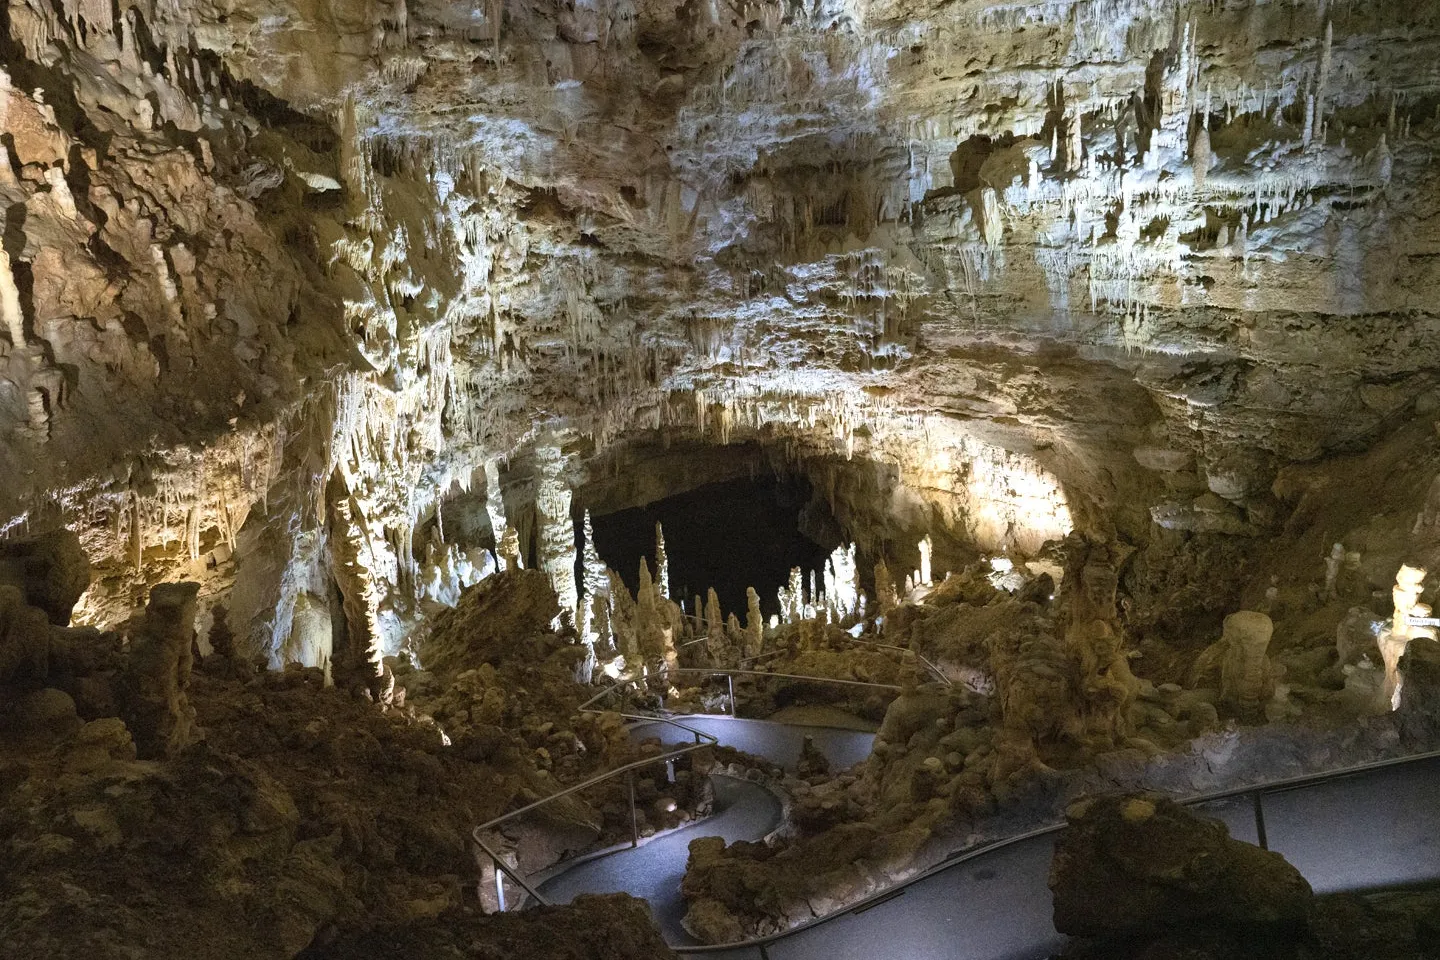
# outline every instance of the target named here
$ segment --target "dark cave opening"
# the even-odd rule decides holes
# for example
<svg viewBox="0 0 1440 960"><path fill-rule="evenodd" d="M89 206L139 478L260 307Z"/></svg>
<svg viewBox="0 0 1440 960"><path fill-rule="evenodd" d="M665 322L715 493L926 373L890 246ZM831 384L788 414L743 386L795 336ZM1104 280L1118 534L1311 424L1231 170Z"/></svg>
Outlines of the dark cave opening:
<svg viewBox="0 0 1440 960"><path fill-rule="evenodd" d="M638 507L591 517L598 556L620 574L631 591L637 589L639 564L642 555L654 572L656 522L663 526L669 566L670 596L692 613L693 598L714 587L723 611L745 618L747 586L756 588L764 615L779 614L778 591L788 583L791 568L799 566L807 577L822 568L833 545L822 545L801 531L834 527L833 517L815 518L817 506L810 483L804 477L764 475L751 479L742 478L711 484Z"/></svg>

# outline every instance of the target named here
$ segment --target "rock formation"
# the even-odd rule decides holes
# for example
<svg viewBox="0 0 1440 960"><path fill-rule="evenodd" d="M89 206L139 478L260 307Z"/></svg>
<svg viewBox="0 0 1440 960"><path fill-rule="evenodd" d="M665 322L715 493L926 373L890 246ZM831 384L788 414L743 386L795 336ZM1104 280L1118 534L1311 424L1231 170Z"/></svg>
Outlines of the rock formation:
<svg viewBox="0 0 1440 960"><path fill-rule="evenodd" d="M1182 956L1205 960L1243 957L1258 960L1320 956L1353 960L1376 956L1394 960L1425 955L1429 926L1425 897L1414 905L1348 894L1316 898L1300 873L1277 854L1229 838L1224 827L1152 793L1083 798L1067 812L1068 825L1057 844L1050 875L1056 929L1075 936L1058 956L1071 960L1138 960L1143 957Z"/></svg>
<svg viewBox="0 0 1440 960"><path fill-rule="evenodd" d="M373 3L9 2L0 37L0 684L89 763L157 762L134 818L181 811L221 848L213 906L230 955L350 950L357 919L383 902L456 905L401 878L393 898L358 880L436 846L422 837L400 853L318 782L201 758L217 737L193 693L201 678L250 704L230 718L242 727L290 696L357 697L336 714L368 731L393 718L439 740L411 699L437 703L507 783L457 773L492 813L550 772L587 769L571 739L526 720L515 648L534 652L561 713L597 678L754 657L854 680L904 683L905 695L836 695L845 708L890 725L874 769L810 811L816 831L845 828L845 868L817 868L822 840L787 861L736 853L757 890L773 868L835 904L864 887L855 861L901 864L951 825L1059 775L1096 768L1146 771L1233 719L1240 739L1281 715L1314 739L1347 729L1371 752L1423 746L1429 687L1407 706L1405 665L1431 630L1421 570L1440 565L1440 164L1440 126L1436 4L1163 0L697 4ZM594 546L592 523L719 483L794 480L785 523L814 546L762 584L738 555L735 593L681 575L706 534L669 521L648 569ZM79 943L43 922L33 953L88 954L142 941L143 917L124 908L113 941ZM435 751L405 746L389 775L432 782ZM84 897L26 874L16 892L79 911ZM16 857L68 856L35 819ZM301 726L274 737L345 753L344 736ZM245 883L282 891L251 935L229 929L264 899ZM101 817L77 828L76 858L115 833ZM717 932L739 916L708 893L696 915ZM35 810L91 809L84 791L48 794ZM739 695L773 707L794 691L759 682ZM754 553L779 530L736 513ZM670 594L709 598L688 625ZM724 852L704 851L709 875L724 887ZM194 794L160 796L194 772Z"/></svg>
<svg viewBox="0 0 1440 960"><path fill-rule="evenodd" d="M0 541L0 583L16 587L27 603L42 610L53 625L69 626L73 609L91 582L90 565L77 536L68 530L59 530L28 540Z"/></svg>
<svg viewBox="0 0 1440 960"><path fill-rule="evenodd" d="M128 652L124 673L119 683L122 716L133 736L141 758L171 756L203 736L195 721L195 712L186 692L192 672L198 583L163 584L153 588L145 612L132 623L128 633Z"/></svg>
<svg viewBox="0 0 1440 960"><path fill-rule="evenodd" d="M1254 716L1275 691L1275 671L1267 652L1274 626L1267 615L1250 611L1242 611L1226 617L1221 643L1225 646L1221 664L1221 697L1244 715Z"/></svg>
<svg viewBox="0 0 1440 960"><path fill-rule="evenodd" d="M1067 828L1057 845L1050 876L1056 930L1069 935L1123 937L1207 921L1262 936L1268 929L1304 927L1314 900L1310 886L1280 855L1231 839L1222 823L1197 817L1166 797L1131 794L1082 799L1067 811Z"/></svg>
<svg viewBox="0 0 1440 960"><path fill-rule="evenodd" d="M1398 708L1402 694L1402 677L1400 671L1400 662L1411 640L1420 637L1435 639L1438 634L1434 626L1412 621L1428 619L1431 612L1429 605L1419 603L1419 598L1424 589L1425 570L1403 565L1397 573L1392 593L1393 610L1390 627L1378 635L1378 644L1385 671L1380 700L1392 710Z"/></svg>

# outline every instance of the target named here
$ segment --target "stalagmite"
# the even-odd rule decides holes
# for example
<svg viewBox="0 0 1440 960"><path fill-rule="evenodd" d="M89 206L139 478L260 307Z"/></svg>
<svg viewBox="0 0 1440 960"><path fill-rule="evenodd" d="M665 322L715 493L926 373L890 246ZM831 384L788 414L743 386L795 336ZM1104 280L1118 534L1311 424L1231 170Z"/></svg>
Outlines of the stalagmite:
<svg viewBox="0 0 1440 960"><path fill-rule="evenodd" d="M12 270L10 255L6 252L0 249L0 316L13 347L21 347L25 345L24 320L19 291Z"/></svg>
<svg viewBox="0 0 1440 960"><path fill-rule="evenodd" d="M637 605L619 575L612 570L607 572L610 582L610 625L615 638L618 654L625 659L625 666L639 666L643 660L637 636L636 623Z"/></svg>
<svg viewBox="0 0 1440 960"><path fill-rule="evenodd" d="M931 539L928 534L918 544L920 564L917 579L918 585L928 585L933 582L932 567L932 557L933 547Z"/></svg>
<svg viewBox="0 0 1440 960"><path fill-rule="evenodd" d="M578 619L578 591L575 579L576 545L574 526L571 514L571 492L561 476L565 461L557 444L548 444L538 446L535 453L538 473L536 489L537 557L539 565L548 575L559 599L562 614Z"/></svg>
<svg viewBox="0 0 1440 960"><path fill-rule="evenodd" d="M588 640L603 639L608 625L600 623L602 619L609 620L603 613L608 611L608 599L609 583L605 566L598 556L589 509L583 513L583 534L584 538L583 561L583 587L586 600L584 606L580 630L582 637Z"/></svg>
<svg viewBox="0 0 1440 960"><path fill-rule="evenodd" d="M860 591L854 544L842 545L834 550L828 559L824 571L824 590L826 601L842 619L860 613L862 595Z"/></svg>
<svg viewBox="0 0 1440 960"><path fill-rule="evenodd" d="M658 590L661 596L668 599L670 595L668 560L663 531L661 524L657 521L655 529L656 584Z"/></svg>
<svg viewBox="0 0 1440 960"><path fill-rule="evenodd" d="M801 568L795 567L791 569L787 586L782 588L779 593L779 601L781 609L781 617L784 622L793 623L803 619L805 602L804 597L803 574Z"/></svg>
<svg viewBox="0 0 1440 960"><path fill-rule="evenodd" d="M710 663L717 665L727 665L731 660L726 627L716 591L711 587L707 592L705 611L705 619L707 630L706 650Z"/></svg>
<svg viewBox="0 0 1440 960"><path fill-rule="evenodd" d="M639 649L648 664L659 661L664 657L664 643L661 634L663 627L661 617L658 610L656 589L646 559L642 557L639 564L638 587L636 594L634 626Z"/></svg>
<svg viewBox="0 0 1440 960"><path fill-rule="evenodd" d="M499 473L499 460L491 458L486 460L483 467L486 487L486 511L497 547L508 526L506 517Z"/></svg>
<svg viewBox="0 0 1440 960"><path fill-rule="evenodd" d="M1419 603L1419 598L1424 589L1425 569L1402 565L1396 575L1396 582L1392 590L1393 613L1390 626L1379 635L1377 640L1384 666L1384 680L1381 692L1382 708L1399 709L1404 681L1399 670L1399 664L1412 640L1420 637L1435 639L1437 635L1436 627L1424 624L1412 624L1411 619L1428 619L1431 611L1428 605Z"/></svg>
<svg viewBox="0 0 1440 960"><path fill-rule="evenodd" d="M523 568L518 531L506 524L503 528L497 548L497 552L500 568L504 570L513 570Z"/></svg>
<svg viewBox="0 0 1440 960"><path fill-rule="evenodd" d="M753 587L747 587L747 608L745 628L745 657L750 658L757 657L762 650L764 637L764 620L761 610L759 596Z"/></svg>
<svg viewBox="0 0 1440 960"><path fill-rule="evenodd" d="M1337 584L1340 571L1345 559L1345 550L1342 544L1335 543L1325 561L1325 575L1324 588L1326 599L1337 599Z"/></svg>
<svg viewBox="0 0 1440 960"><path fill-rule="evenodd" d="M880 615L884 616L894 609L898 602L895 585L885 561L881 559L876 564L874 573L877 608Z"/></svg>
<svg viewBox="0 0 1440 960"><path fill-rule="evenodd" d="M1274 629L1270 617L1262 613L1251 611L1242 611L1225 617L1222 641L1226 646L1221 663L1221 698L1239 710L1242 716L1258 716L1261 708L1275 692L1275 673L1266 652Z"/></svg>

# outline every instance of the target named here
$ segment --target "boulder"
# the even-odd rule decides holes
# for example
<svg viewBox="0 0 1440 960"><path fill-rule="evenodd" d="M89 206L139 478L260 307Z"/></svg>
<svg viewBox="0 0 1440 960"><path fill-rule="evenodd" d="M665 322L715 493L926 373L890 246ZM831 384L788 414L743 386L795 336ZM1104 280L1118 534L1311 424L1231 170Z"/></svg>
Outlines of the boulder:
<svg viewBox="0 0 1440 960"><path fill-rule="evenodd" d="M31 686L40 684L48 676L53 627L42 610L27 603L23 591L12 585L0 585L0 686L19 685Z"/></svg>
<svg viewBox="0 0 1440 960"><path fill-rule="evenodd" d="M59 740L70 736L80 729L83 722L77 713L74 700L63 691L52 688L43 688L26 694L15 701L6 712L7 726L23 734L54 740Z"/></svg>
<svg viewBox="0 0 1440 960"><path fill-rule="evenodd" d="M539 570L511 569L490 577L467 589L454 609L444 611L436 617L432 628L418 643L419 658L425 669L443 678L451 678L463 671L499 663L519 645L549 631L551 624L560 612L558 600L547 576Z"/></svg>
<svg viewBox="0 0 1440 960"><path fill-rule="evenodd" d="M1311 914L1314 898L1308 882L1278 854L1230 838L1224 824L1197 816L1173 801L1151 794L1123 794L1090 798L1075 803L1067 813L1068 827L1057 844L1049 881L1054 897L1054 924L1059 933L1087 937L1139 937L1177 927L1211 926L1244 928L1253 932L1303 928Z"/></svg>
<svg viewBox="0 0 1440 960"><path fill-rule="evenodd" d="M30 605L42 610L52 624L67 627L75 605L90 583L90 565L76 534L66 529L60 529L28 540L0 541L0 583L16 587Z"/></svg>

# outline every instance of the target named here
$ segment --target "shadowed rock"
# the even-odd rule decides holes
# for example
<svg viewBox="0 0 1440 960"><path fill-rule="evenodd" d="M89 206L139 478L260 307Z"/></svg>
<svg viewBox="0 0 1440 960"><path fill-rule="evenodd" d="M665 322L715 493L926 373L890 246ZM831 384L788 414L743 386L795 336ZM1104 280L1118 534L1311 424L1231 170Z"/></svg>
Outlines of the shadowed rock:
<svg viewBox="0 0 1440 960"><path fill-rule="evenodd" d="M1054 925L1060 933L1090 937L1130 937L1195 924L1244 927L1253 930L1303 927L1312 909L1313 894L1307 881L1278 854L1230 838L1224 824L1196 816L1175 802L1156 795L1132 794L1083 799L1067 812L1069 826L1057 844L1049 884L1054 896Z"/></svg>

